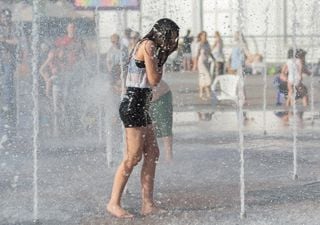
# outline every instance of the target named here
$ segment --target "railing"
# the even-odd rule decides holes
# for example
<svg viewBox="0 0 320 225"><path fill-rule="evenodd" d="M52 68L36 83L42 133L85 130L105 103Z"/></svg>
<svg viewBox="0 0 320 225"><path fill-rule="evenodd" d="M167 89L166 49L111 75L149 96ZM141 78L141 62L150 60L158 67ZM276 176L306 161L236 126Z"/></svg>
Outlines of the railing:
<svg viewBox="0 0 320 225"><path fill-rule="evenodd" d="M246 36L246 41L248 45L249 51L252 53L258 53L262 55L266 52L267 56L263 56L266 60L267 63L282 63L286 61L287 57L287 53L288 49L292 47L292 36L288 36L272 35L266 37L261 35L262 36L252 35ZM318 42L320 35L314 36L301 35L296 37L297 48L301 48L307 51L306 60L311 63L317 62L320 57L320 47ZM226 36L222 37L224 42L224 51L227 59L230 56L232 47L233 40L233 36ZM209 37L209 42L213 44L213 37ZM265 41L267 41L267 48L265 52L264 48Z"/></svg>
<svg viewBox="0 0 320 225"><path fill-rule="evenodd" d="M287 53L288 49L292 47L292 35L285 36L281 35L270 35L266 37L262 35L249 35L245 37L248 45L249 51L252 53L258 53L262 55L265 51L264 46L265 41L267 41L267 49L266 51L267 55L263 56L266 60L267 63L282 63L286 61L287 57ZM314 63L318 61L320 57L320 44L319 46L320 35L314 35L313 37L309 35L297 35L296 38L297 48L301 48L307 51L306 60L310 63ZM224 52L227 60L230 56L233 43L233 36L223 36L222 38L224 42ZM101 37L100 40L101 42L102 52L106 51L110 45L110 37ZM213 37L209 35L208 39L211 46L213 43Z"/></svg>

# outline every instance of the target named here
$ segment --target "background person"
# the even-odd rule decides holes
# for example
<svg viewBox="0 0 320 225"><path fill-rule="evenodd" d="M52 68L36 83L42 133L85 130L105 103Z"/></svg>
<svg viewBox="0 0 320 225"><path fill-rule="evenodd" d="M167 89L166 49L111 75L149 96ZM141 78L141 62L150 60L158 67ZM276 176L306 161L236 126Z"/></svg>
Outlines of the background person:
<svg viewBox="0 0 320 225"><path fill-rule="evenodd" d="M288 83L287 85L288 79L288 75L285 71L284 67L283 67L280 73L280 74L275 77L273 82L275 87L277 88L276 101L276 105L279 106L280 106L286 102L288 94Z"/></svg>
<svg viewBox="0 0 320 225"><path fill-rule="evenodd" d="M231 74L237 74L238 69L243 66L245 65L245 61L248 54L249 53L246 40L245 39L243 34L238 31L236 31L234 37L234 41L231 54L230 61L228 68L228 73Z"/></svg>
<svg viewBox="0 0 320 225"><path fill-rule="evenodd" d="M120 36L117 34L113 34L111 37L111 45L107 52L106 56L106 60L107 74L112 90L108 92L109 104L106 104L105 110L106 114L107 142L107 147L113 152L119 151L121 144L122 139L118 138L122 135L121 123L117 113L116 109L118 105L121 93L122 84L121 75L122 73L126 73L126 67L128 59L128 49L120 43Z"/></svg>
<svg viewBox="0 0 320 225"><path fill-rule="evenodd" d="M4 147L5 142L10 143L13 139L16 133L16 88L14 82L14 74L15 74L17 59L18 61L17 49L19 42L19 34L12 21L12 15L10 9L3 9L0 13L0 101L1 105L0 110L0 139L5 140L1 142Z"/></svg>
<svg viewBox="0 0 320 225"><path fill-rule="evenodd" d="M307 51L304 50L299 48L299 49L296 50L298 56L301 60L302 66L302 73L307 75L311 75L312 73L308 68L306 60L306 57Z"/></svg>
<svg viewBox="0 0 320 225"><path fill-rule="evenodd" d="M187 30L187 32L185 36L183 38L183 69L186 71L190 71L191 69L191 62L192 58L191 51L191 46L193 39L190 35L191 31L189 30Z"/></svg>
<svg viewBox="0 0 320 225"><path fill-rule="evenodd" d="M130 37L128 51L130 54L131 52L134 48L136 44L137 44L141 37L140 36L139 32L133 31L132 31L130 35Z"/></svg>
<svg viewBox="0 0 320 225"><path fill-rule="evenodd" d="M122 69L125 70L125 66L127 62L128 54L128 50L125 46L121 46L120 40L120 36L114 33L111 37L111 45L107 52L106 57L106 62L107 72L111 79L111 84L113 88L117 89L121 89L121 73Z"/></svg>
<svg viewBox="0 0 320 225"><path fill-rule="evenodd" d="M86 49L84 41L77 35L76 30L76 25L75 23L71 21L66 26L66 34L56 39L55 44L55 46L59 48L61 47L65 48L66 52L66 61L65 63L67 68L66 69L70 71L75 70L78 65L77 65L81 60L83 58L86 56Z"/></svg>
<svg viewBox="0 0 320 225"><path fill-rule="evenodd" d="M82 111L81 107L83 104L83 99L81 96L83 93L83 85L86 79L87 71L88 64L86 64L86 48L84 42L81 37L77 34L76 24L72 21L66 25L66 34L61 37L57 38L54 45L58 48L63 48L65 53L65 67L63 72L65 81L65 90L66 90L64 98L65 100L65 111L66 121L68 124L66 127L70 135L75 134L79 132L84 131L82 126L81 119L81 115Z"/></svg>
<svg viewBox="0 0 320 225"><path fill-rule="evenodd" d="M121 43L124 47L128 48L130 43L130 37L132 30L133 29L127 28L124 30L124 35L122 39L121 38Z"/></svg>
<svg viewBox="0 0 320 225"><path fill-rule="evenodd" d="M201 31L199 35L200 39L200 43L198 51L197 61L199 77L199 95L200 99L205 100L207 100L211 98L211 91L210 87L212 82L212 79L210 73L210 68L209 57L214 58L211 53L211 49L207 39L207 34L205 31Z"/></svg>
<svg viewBox="0 0 320 225"><path fill-rule="evenodd" d="M302 56L301 52L297 51L292 50L294 49L289 49L288 54L288 59L286 63L283 68L283 73L287 73L288 75L288 97L286 102L286 106L291 106L292 104L293 97L296 99L302 98L303 106L307 107L308 103L308 92L306 87L302 82L302 73L303 69ZM296 96L293 96L294 91L293 88L296 88Z"/></svg>
<svg viewBox="0 0 320 225"><path fill-rule="evenodd" d="M155 127L156 134L157 138L161 138L163 141L165 153L165 161L170 162L173 158L173 150L172 152L173 136L172 132L173 114L172 93L168 84L162 79L157 86L153 88L153 97L151 103L150 110L150 114Z"/></svg>
<svg viewBox="0 0 320 225"><path fill-rule="evenodd" d="M215 59L215 73L216 75L220 75L224 73L224 63L225 59L223 51L223 41L219 32L217 31L216 30L214 37L214 43L212 49L213 49L212 52L213 56Z"/></svg>
<svg viewBox="0 0 320 225"><path fill-rule="evenodd" d="M198 34L197 37L195 37L194 36L193 41L191 45L192 61L192 71L196 71L198 70L197 59L199 50L200 42L200 34Z"/></svg>
<svg viewBox="0 0 320 225"><path fill-rule="evenodd" d="M47 58L40 67L39 71L41 75L45 82L45 92L47 97L52 100L51 102L53 114L53 136L60 136L61 132L65 130L65 99L66 95L65 84L65 72L64 74L65 66L65 50L63 47L57 48L55 47L49 51Z"/></svg>

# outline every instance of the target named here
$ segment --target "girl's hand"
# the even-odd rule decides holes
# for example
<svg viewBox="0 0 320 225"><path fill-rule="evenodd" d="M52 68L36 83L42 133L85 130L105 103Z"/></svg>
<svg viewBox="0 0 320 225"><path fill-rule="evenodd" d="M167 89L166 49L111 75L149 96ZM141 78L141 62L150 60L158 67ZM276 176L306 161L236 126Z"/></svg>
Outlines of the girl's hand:
<svg viewBox="0 0 320 225"><path fill-rule="evenodd" d="M146 72L148 81L151 86L156 86L160 81L162 77L162 66L163 64L166 60L167 56L156 47L153 41L152 41L146 40L148 41L143 42L143 47L138 49L136 57L137 56L138 58L139 50L141 49L143 50L142 55L143 53L143 58L145 62L146 68ZM159 60L161 57L161 61Z"/></svg>
<svg viewBox="0 0 320 225"><path fill-rule="evenodd" d="M158 63L158 67L162 67L165 63L169 55L169 52L165 50L161 49L158 49L157 52Z"/></svg>

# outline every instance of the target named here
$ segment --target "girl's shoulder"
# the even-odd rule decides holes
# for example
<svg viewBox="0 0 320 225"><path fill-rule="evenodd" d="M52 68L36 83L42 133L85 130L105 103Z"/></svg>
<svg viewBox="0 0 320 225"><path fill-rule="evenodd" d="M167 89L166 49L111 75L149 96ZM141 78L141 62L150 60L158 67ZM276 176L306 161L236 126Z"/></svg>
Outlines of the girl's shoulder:
<svg viewBox="0 0 320 225"><path fill-rule="evenodd" d="M137 43L137 47L141 46L152 47L154 46L155 48L155 42L151 40L147 39L143 39L141 40Z"/></svg>
<svg viewBox="0 0 320 225"><path fill-rule="evenodd" d="M143 39L137 43L135 47L135 52L151 53L155 51L156 47L155 43L154 42L154 41L147 39Z"/></svg>

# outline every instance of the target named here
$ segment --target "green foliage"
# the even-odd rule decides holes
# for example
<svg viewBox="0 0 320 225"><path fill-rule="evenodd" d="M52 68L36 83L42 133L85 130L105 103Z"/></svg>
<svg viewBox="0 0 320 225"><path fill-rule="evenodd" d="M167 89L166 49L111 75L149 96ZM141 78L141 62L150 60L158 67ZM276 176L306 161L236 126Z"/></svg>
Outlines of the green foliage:
<svg viewBox="0 0 320 225"><path fill-rule="evenodd" d="M270 75L275 75L277 72L277 67L276 66L272 66L267 69L267 74Z"/></svg>

